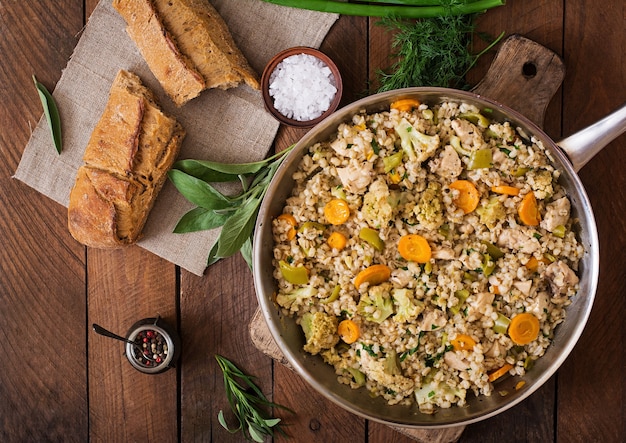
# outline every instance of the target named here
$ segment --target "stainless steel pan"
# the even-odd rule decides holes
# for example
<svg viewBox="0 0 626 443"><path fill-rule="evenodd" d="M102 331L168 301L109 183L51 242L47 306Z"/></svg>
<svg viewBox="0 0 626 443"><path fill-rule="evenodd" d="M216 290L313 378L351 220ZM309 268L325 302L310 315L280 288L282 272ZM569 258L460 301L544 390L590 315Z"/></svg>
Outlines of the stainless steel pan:
<svg viewBox="0 0 626 443"><path fill-rule="evenodd" d="M278 346L294 369L310 384L325 397L351 412L382 423L405 427L430 428L467 424L488 418L512 407L528 397L554 374L571 352L583 331L593 304L599 273L599 250L597 231L592 209L584 188L576 172L596 153L612 140L626 130L626 106L592 126L558 143L551 140L537 125L520 113L496 101L475 93L442 88L412 88L373 95L346 106L318 125L300 140L277 172L269 188L258 217L254 241L254 283L261 311ZM364 109L369 113L388 109L391 101L407 97L416 98L422 102L431 104L447 101L472 103L481 109L492 108L494 120L509 121L530 135L536 136L552 154L556 168L562 171L561 181L567 190L572 204L572 215L580 220L579 238L586 252L580 264L580 290L567 309L567 319L557 328L554 340L546 353L524 377L524 389L515 390L514 385L520 379L510 378L501 382L491 397L470 398L467 406L440 410L432 415L421 414L416 407L390 406L381 398L371 398L366 389L354 390L337 382L333 368L323 362L319 356L312 356L301 350L305 340L300 328L293 320L281 315L271 296L277 290L273 276L272 255L273 245L271 220L279 215L293 187L292 175L306 150L312 144L330 138L340 123L349 120L357 111ZM508 391L508 396L498 395L496 391Z"/></svg>

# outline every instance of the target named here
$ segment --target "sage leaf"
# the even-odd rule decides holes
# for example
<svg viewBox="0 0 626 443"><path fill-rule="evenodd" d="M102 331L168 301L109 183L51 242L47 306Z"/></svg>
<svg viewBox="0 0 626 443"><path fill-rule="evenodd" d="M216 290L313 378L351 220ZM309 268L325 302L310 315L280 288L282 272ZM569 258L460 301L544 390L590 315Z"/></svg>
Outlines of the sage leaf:
<svg viewBox="0 0 626 443"><path fill-rule="evenodd" d="M196 205L206 209L223 209L231 206L231 201L212 186L204 181L176 169L172 169L168 172L168 176L178 190L187 200Z"/></svg>
<svg viewBox="0 0 626 443"><path fill-rule="evenodd" d="M58 154L61 154L62 149L61 121L57 105L53 97L43 84L37 81L36 76L32 77L42 104L45 116L49 127L54 144Z"/></svg>
<svg viewBox="0 0 626 443"><path fill-rule="evenodd" d="M174 168L184 172L192 176L209 183L238 181L240 174L226 173L221 171L217 171L204 165L202 161L186 159L188 160L182 160L175 163Z"/></svg>
<svg viewBox="0 0 626 443"><path fill-rule="evenodd" d="M259 171L267 164L267 160L249 163L231 164L208 161L186 159L188 160L181 160L175 163L174 167L197 177L209 177L206 181L231 181L234 179L226 180L222 178L236 177L239 175L253 174ZM213 175L219 180L212 179Z"/></svg>
<svg viewBox="0 0 626 443"><path fill-rule="evenodd" d="M189 211L181 217L173 231L175 233L183 233L194 232L213 229L217 228L223 225L230 215L231 214L217 212L202 207L198 207Z"/></svg>
<svg viewBox="0 0 626 443"><path fill-rule="evenodd" d="M237 252L252 233L256 219L256 215L261 202L261 198L250 198L240 207L233 214L223 225L218 242L219 245L216 254L221 257L228 257Z"/></svg>
<svg viewBox="0 0 626 443"><path fill-rule="evenodd" d="M222 257L216 255L219 246L219 242L215 242L209 253L207 261L207 266L209 266L219 261Z"/></svg>
<svg viewBox="0 0 626 443"><path fill-rule="evenodd" d="M253 247L252 237L248 237L248 238L244 243L242 246L240 251L242 256L246 262L251 272L253 272L253 266L252 245Z"/></svg>

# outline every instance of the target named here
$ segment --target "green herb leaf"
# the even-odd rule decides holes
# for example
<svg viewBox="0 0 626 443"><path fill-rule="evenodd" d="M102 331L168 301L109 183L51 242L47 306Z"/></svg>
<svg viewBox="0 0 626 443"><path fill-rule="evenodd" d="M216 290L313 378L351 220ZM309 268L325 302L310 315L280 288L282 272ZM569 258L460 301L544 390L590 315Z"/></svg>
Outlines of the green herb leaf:
<svg viewBox="0 0 626 443"><path fill-rule="evenodd" d="M293 149L293 145L287 149L279 152L260 162L236 164L226 164L194 160L184 160L175 164L182 169L175 168L169 171L168 176L178 190L185 198L199 207L186 213L179 221L173 232L182 233L223 227L218 240L209 253L207 264L211 265L219 260L230 256L240 250L250 269L252 269L252 234L261 202L274 175L287 154ZM235 197L225 196L208 183L207 179L226 180L231 181L241 179L243 191Z"/></svg>
<svg viewBox="0 0 626 443"><path fill-rule="evenodd" d="M252 246L253 246L252 237L249 237L244 243L241 248L240 251L242 256L246 262L251 272L253 271L253 267Z"/></svg>
<svg viewBox="0 0 626 443"><path fill-rule="evenodd" d="M172 169L168 172L168 176L178 190L186 199L195 204L206 209L223 209L231 206L231 201L209 184L204 181L176 169Z"/></svg>
<svg viewBox="0 0 626 443"><path fill-rule="evenodd" d="M212 210L201 207L198 207L191 210L181 217L173 231L175 233L182 233L195 232L205 230L214 229L222 226L229 217L231 215L227 213L216 212Z"/></svg>
<svg viewBox="0 0 626 443"><path fill-rule="evenodd" d="M217 255L223 257L227 257L232 255L239 250L252 233L256 219L257 212L261 202L261 198L251 198L242 206L238 208L235 212L223 225L218 242L218 246Z"/></svg>
<svg viewBox="0 0 626 443"><path fill-rule="evenodd" d="M238 423L238 427L230 428L227 424L222 411L218 412L218 422L232 434L242 429L245 439L263 443L265 436L273 436L275 430L285 435L280 426L280 419L266 416L265 412L259 406L282 409L292 412L289 408L269 401L254 382L253 377L244 373L227 359L219 355L214 355L223 374L226 395L232 411Z"/></svg>
<svg viewBox="0 0 626 443"><path fill-rule="evenodd" d="M497 38L483 51L478 54L473 54L470 49L475 32L477 14L442 14L438 16L417 20L404 20L397 18L384 18L379 22L395 35L391 46L398 51L393 56L398 58L391 68L389 74L379 71L380 88L379 92L415 86L435 86L465 89L469 87L465 80L465 75L478 59L502 38L503 33ZM465 4L464 0L441 0L441 8L452 10Z"/></svg>
<svg viewBox="0 0 626 443"><path fill-rule="evenodd" d="M53 97L43 84L37 81L36 77L33 75L33 80L39 95L47 122L50 129L53 141L58 154L61 154L62 150L62 145L61 124L60 115L55 101Z"/></svg>

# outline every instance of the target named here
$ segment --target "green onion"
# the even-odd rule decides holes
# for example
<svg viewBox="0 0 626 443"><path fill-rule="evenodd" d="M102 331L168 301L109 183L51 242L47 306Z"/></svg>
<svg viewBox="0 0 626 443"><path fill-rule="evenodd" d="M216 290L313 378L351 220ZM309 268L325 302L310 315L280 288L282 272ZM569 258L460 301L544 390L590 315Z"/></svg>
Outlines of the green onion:
<svg viewBox="0 0 626 443"><path fill-rule="evenodd" d="M566 231L566 227L562 225L558 225L560 226L555 227L553 231L552 230L552 234L560 238L564 238L565 236Z"/></svg>
<svg viewBox="0 0 626 443"><path fill-rule="evenodd" d="M492 167L492 153L490 148L486 148L484 149L480 149L476 151L471 152L467 169L469 170L484 169Z"/></svg>
<svg viewBox="0 0 626 443"><path fill-rule="evenodd" d="M369 1L368 4L355 3L333 0L263 0L269 3L301 9L355 16L386 17L413 18L424 18L457 15L464 15L482 12L504 4L504 0L478 0L454 5L450 7L442 5L442 1L430 0L401 0L391 1L379 0Z"/></svg>
<svg viewBox="0 0 626 443"><path fill-rule="evenodd" d="M501 314L498 314L498 318L495 320L494 325L492 329L497 333L504 334L507 332L509 324L510 324L511 320L505 316Z"/></svg>

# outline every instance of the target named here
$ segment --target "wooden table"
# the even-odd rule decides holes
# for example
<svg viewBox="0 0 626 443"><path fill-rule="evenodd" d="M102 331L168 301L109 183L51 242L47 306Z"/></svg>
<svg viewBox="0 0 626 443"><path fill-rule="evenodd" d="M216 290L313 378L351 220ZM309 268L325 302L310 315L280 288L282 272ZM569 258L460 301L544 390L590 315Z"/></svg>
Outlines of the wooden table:
<svg viewBox="0 0 626 443"><path fill-rule="evenodd" d="M30 79L33 73L51 90L57 81L97 0L0 1L0 208L0 352L0 441L243 441L242 434L230 435L217 422L217 411L227 408L222 379L213 354L222 354L259 379L258 383L275 401L296 410L296 415L282 414L292 441L407 442L411 439L385 426L349 414L323 398L290 371L255 348L248 333L248 324L257 306L252 277L239 255L211 266L202 278L193 275L137 247L116 251L88 250L71 239L66 227L66 209L12 178L32 129L43 111ZM579 172L593 205L599 229L601 274L597 297L585 332L570 357L553 378L522 404L496 417L467 427L459 441L614 442L626 440L625 409L626 392L624 342L626 306L626 211L625 136L620 137L603 150ZM623 0L510 0L507 5L480 18L480 29L495 35L503 31L525 35L563 56L567 70L565 81L548 108L545 129L556 140L594 122L626 101L626 51L625 8ZM328 35L321 48L337 62L344 78L344 104L361 96L378 68L389 66L390 38L374 19L341 17ZM157 376L141 375L125 361L122 344L95 334L90 328L94 321L122 334L136 320L158 314L180 331L184 352L177 368ZM281 128L275 147L286 147L304 133ZM482 77L492 55L487 56L469 76L474 82Z"/></svg>

